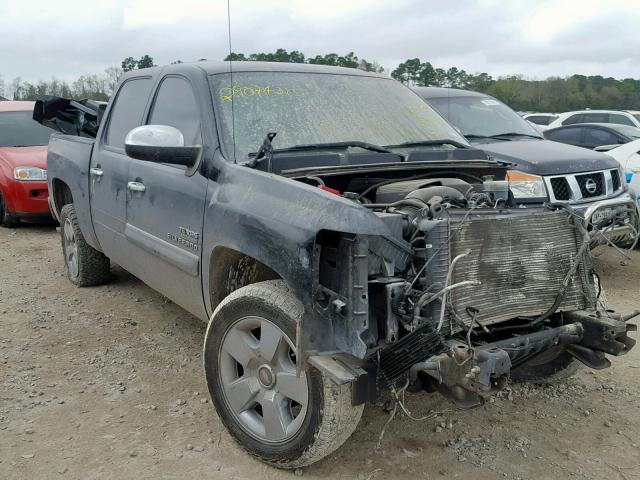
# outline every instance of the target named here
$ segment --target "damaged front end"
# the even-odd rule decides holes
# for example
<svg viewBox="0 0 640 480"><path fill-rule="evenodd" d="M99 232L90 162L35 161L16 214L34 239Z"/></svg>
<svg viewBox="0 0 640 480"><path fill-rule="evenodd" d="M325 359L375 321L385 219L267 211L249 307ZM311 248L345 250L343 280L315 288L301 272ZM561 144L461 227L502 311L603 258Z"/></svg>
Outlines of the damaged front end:
<svg viewBox="0 0 640 480"><path fill-rule="evenodd" d="M583 216L562 205L548 205L543 208L523 208L516 206L502 171L472 172L468 168L462 175L432 173L428 178L387 180L350 179L345 196L374 212L391 233L385 237L325 231L318 233L314 249L313 320L306 320L302 325L309 362L339 383L354 382L354 404L371 400L382 391L412 386L439 392L463 408L476 406L507 384L511 371L541 359L565 353L592 368L607 368L610 364L605 355L619 356L628 352L636 343L627 334L636 327L628 323L640 310L624 317L600 305L600 286L592 264L589 247L607 226L586 223ZM623 199L617 207L637 219L637 207ZM329 177L322 180L332 187ZM610 201L602 206L611 210Z"/></svg>

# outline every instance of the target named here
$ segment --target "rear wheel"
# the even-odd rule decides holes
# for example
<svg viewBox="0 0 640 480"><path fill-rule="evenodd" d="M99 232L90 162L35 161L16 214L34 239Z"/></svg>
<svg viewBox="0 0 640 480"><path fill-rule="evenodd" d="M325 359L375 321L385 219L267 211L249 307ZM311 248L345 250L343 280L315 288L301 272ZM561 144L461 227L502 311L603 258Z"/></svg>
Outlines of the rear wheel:
<svg viewBox="0 0 640 480"><path fill-rule="evenodd" d="M70 281L80 287L94 286L106 283L110 277L110 261L105 255L87 244L79 226L74 206L68 203L60 211L60 227L62 247L65 263L65 270Z"/></svg>
<svg viewBox="0 0 640 480"><path fill-rule="evenodd" d="M351 385L336 385L314 368L301 368L299 376L296 354L296 327L303 314L303 307L282 281L266 281L241 288L230 295L218 306L209 324L204 345L204 365L209 391L220 418L235 440L251 454L268 463L281 468L295 468L309 465L328 455L345 442L358 425L364 405L351 406Z"/></svg>
<svg viewBox="0 0 640 480"><path fill-rule="evenodd" d="M0 191L0 226L8 228L12 228L17 225L17 221L13 218L11 216L8 210L4 197Z"/></svg>

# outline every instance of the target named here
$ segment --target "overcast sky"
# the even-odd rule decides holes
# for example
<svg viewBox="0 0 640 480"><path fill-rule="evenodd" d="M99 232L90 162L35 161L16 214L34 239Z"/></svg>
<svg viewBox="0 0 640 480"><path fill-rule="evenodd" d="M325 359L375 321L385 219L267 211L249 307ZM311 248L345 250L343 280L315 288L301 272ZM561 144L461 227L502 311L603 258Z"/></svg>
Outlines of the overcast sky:
<svg viewBox="0 0 640 480"><path fill-rule="evenodd" d="M574 73L640 78L640 0L531 0L457 0L435 1L400 0L230 0L233 51L249 53L279 49L300 50L308 56L333 52L343 54L353 50L359 57L377 61L390 70L407 58L418 57L440 67L456 66L471 72L485 71L492 75L521 74L528 78L543 78L554 75L564 76ZM124 57L150 54L157 64L200 59L220 60L228 53L226 0L182 0L174 2L147 0L78 1L74 0L0 0L0 73L6 81L18 76L30 81L55 77L69 81L84 73L101 73L106 67L119 64Z"/></svg>

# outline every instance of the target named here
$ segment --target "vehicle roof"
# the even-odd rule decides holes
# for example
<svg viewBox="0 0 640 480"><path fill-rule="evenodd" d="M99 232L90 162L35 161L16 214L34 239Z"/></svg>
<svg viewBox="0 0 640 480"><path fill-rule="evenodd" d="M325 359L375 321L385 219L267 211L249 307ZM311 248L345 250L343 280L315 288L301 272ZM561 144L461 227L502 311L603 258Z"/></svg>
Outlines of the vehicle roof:
<svg viewBox="0 0 640 480"><path fill-rule="evenodd" d="M454 88L438 87L412 87L412 90L424 98L437 98L460 97L492 97L486 94L474 91Z"/></svg>
<svg viewBox="0 0 640 480"><path fill-rule="evenodd" d="M551 116L555 117L559 115L558 114L543 112L532 112L524 114L524 117L533 116Z"/></svg>
<svg viewBox="0 0 640 480"><path fill-rule="evenodd" d="M220 61L199 61L197 62L186 62L161 66L140 70L134 70L125 74L125 78L133 76L139 76L142 74L157 75L162 72L171 73L179 73L180 71L195 67L205 71L208 75L224 73L229 73L230 69L234 72L282 72L305 73L317 73L347 75L353 75L375 77L390 79L388 75L360 70L351 68L301 63L271 62L241 61L226 62Z"/></svg>
<svg viewBox="0 0 640 480"><path fill-rule="evenodd" d="M627 113L631 113L630 111L626 110L604 109L587 109L583 110L578 110L574 111L564 112L563 115L569 115L585 113L620 113L622 114Z"/></svg>
<svg viewBox="0 0 640 480"><path fill-rule="evenodd" d="M579 123L556 127L545 131L548 132L566 129L573 127L596 127L605 130L613 131L617 133L621 134L625 136L630 136L631 134L640 135L640 128L634 126L617 124L609 123L592 123Z"/></svg>
<svg viewBox="0 0 640 480"><path fill-rule="evenodd" d="M32 111L36 102L30 101L0 101L0 112L28 111Z"/></svg>

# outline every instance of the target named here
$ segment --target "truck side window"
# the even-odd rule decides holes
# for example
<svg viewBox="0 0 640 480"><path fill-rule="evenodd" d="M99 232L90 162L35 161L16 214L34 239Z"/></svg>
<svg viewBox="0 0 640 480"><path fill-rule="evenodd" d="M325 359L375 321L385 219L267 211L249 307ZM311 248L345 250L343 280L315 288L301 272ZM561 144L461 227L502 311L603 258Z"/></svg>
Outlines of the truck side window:
<svg viewBox="0 0 640 480"><path fill-rule="evenodd" d="M197 145L202 143L200 125L200 112L191 86L185 79L178 77L168 77L162 81L157 93L147 124L158 125L166 125L174 127L181 131L184 137L185 145Z"/></svg>
<svg viewBox="0 0 640 480"><path fill-rule="evenodd" d="M124 141L128 132L134 128L142 124L144 110L151 91L152 83L150 78L134 78L125 82L118 92L112 108L110 114L105 140L106 145L124 149Z"/></svg>

